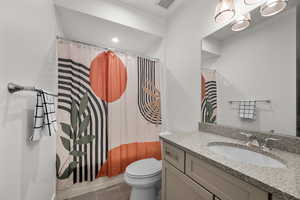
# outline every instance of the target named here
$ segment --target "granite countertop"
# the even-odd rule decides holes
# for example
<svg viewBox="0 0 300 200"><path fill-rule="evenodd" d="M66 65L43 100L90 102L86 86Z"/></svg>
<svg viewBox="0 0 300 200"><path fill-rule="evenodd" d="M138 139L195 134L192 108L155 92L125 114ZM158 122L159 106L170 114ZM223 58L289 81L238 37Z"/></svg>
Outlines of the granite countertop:
<svg viewBox="0 0 300 200"><path fill-rule="evenodd" d="M212 142L224 142L240 144L244 144L244 141L233 139L210 133L204 132L194 132L186 133L172 132L172 134L159 136L164 141L176 145L213 165L242 180L268 192L283 200L300 200L300 154L296 154L283 151L274 148L270 153L284 161L288 168L275 168L263 167L231 160L219 154L217 154L209 150L208 144Z"/></svg>

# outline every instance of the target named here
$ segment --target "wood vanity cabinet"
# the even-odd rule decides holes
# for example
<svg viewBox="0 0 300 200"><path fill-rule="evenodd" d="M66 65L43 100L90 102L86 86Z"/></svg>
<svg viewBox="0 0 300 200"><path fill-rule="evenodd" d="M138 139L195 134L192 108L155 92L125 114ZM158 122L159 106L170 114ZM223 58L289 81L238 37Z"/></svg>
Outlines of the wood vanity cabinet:
<svg viewBox="0 0 300 200"><path fill-rule="evenodd" d="M213 200L213 195L198 184L197 184L177 169L167 162L164 162L163 171L163 176L164 174L163 181L163 200Z"/></svg>
<svg viewBox="0 0 300 200"><path fill-rule="evenodd" d="M185 152L182 150L166 143L164 143L163 146L163 154L164 160L168 161L171 164L176 168L181 171L184 172L185 160Z"/></svg>
<svg viewBox="0 0 300 200"><path fill-rule="evenodd" d="M163 142L163 154L162 187L162 200L270 200L268 193L241 180L228 174L225 172L213 166L183 150L170 144Z"/></svg>

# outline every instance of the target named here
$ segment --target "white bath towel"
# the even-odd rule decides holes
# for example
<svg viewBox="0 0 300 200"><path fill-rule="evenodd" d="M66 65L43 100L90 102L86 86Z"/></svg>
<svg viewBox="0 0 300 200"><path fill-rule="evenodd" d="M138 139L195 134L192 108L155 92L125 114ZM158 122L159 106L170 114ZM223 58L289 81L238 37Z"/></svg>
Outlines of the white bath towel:
<svg viewBox="0 0 300 200"><path fill-rule="evenodd" d="M57 131L56 113L55 108L55 101L54 96L50 95L43 91L37 93L36 108L35 106L34 117L34 121L33 134L29 137L30 141L39 141L43 133L46 135L51 136ZM44 132L42 131L46 129Z"/></svg>

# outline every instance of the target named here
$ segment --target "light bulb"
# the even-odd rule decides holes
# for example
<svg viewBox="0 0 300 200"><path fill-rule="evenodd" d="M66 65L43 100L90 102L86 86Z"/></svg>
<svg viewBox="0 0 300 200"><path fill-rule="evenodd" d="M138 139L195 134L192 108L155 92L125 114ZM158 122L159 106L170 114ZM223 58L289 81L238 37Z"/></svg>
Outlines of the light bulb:
<svg viewBox="0 0 300 200"><path fill-rule="evenodd" d="M244 30L249 27L251 22L251 17L249 12L248 14L240 16L233 22L232 27L231 26L232 31L240 31Z"/></svg>
<svg viewBox="0 0 300 200"><path fill-rule="evenodd" d="M219 0L219 4L218 2L215 13L215 21L218 23L223 23L228 21L234 17L235 13L234 1L232 0Z"/></svg>
<svg viewBox="0 0 300 200"><path fill-rule="evenodd" d="M288 0L269 0L263 4L260 9L260 11L261 15L267 17L267 16L271 16L277 14L281 12L286 8L288 4Z"/></svg>
<svg viewBox="0 0 300 200"><path fill-rule="evenodd" d="M253 5L258 3L262 1L263 0L244 0L244 3L247 5Z"/></svg>

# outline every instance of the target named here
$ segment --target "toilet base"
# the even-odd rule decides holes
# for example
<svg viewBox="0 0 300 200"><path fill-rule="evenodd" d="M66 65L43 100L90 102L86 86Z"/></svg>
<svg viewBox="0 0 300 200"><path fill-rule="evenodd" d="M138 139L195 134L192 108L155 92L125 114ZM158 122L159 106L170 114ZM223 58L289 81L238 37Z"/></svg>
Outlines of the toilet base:
<svg viewBox="0 0 300 200"><path fill-rule="evenodd" d="M157 199L157 195L155 187L151 187L153 188L132 188L131 194L130 196L130 200L155 200Z"/></svg>

